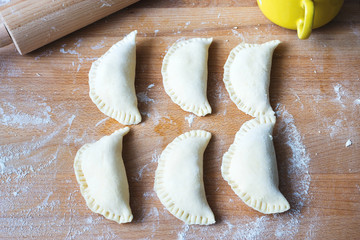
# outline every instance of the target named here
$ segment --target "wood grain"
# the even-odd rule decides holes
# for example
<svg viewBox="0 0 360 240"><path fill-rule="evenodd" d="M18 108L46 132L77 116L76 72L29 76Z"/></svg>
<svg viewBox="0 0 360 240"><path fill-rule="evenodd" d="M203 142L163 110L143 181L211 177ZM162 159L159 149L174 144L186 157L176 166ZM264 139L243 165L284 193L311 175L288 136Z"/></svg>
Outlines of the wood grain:
<svg viewBox="0 0 360 240"><path fill-rule="evenodd" d="M329 24L314 31L308 40L298 40L295 32L275 26L263 16L254 1L160 1L140 1L140 2L25 56L20 56L12 45L0 50L0 94L1 98L0 119L0 239L26 238L47 239L172 239L176 238L199 239L357 239L359 234L360 213L360 133L359 74L360 52L360 6L357 0L346 1L339 15ZM285 214L265 216L247 207L235 194L220 175L221 157L228 149L241 125L251 118L238 110L230 99L222 81L223 66L231 49L241 42L260 43L278 38L282 43L274 52L270 90L271 104L278 114L274 135L274 141L279 169L280 188L291 204L292 210ZM143 123L131 127L131 131L124 139L123 157L129 182L134 221L129 224L119 225L93 213L86 207L74 175L73 162L77 150L85 143L93 142L123 126L103 115L91 101L88 95L88 72L92 62L133 29L139 30L137 41L136 91L142 95L138 106L143 115ZM214 212L217 223L209 227L185 226L164 209L153 190L154 173L157 166L156 159L167 144L180 134L193 129L203 129L211 132L213 136L204 154L204 181L209 204ZM190 114L181 110L165 93L160 72L162 61L166 51L175 41L183 37L215 37L209 51L208 97L214 113L203 118L195 117L190 127L187 118ZM353 145L344 147L349 138Z"/></svg>

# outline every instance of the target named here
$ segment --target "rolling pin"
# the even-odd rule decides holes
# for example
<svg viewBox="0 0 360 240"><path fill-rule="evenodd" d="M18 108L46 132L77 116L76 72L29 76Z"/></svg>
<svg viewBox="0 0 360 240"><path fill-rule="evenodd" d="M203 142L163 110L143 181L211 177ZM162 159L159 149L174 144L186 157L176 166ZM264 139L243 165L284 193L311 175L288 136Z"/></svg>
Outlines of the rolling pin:
<svg viewBox="0 0 360 240"><path fill-rule="evenodd" d="M41 47L79 29L132 4L140 0L60 0L28 0L24 1L19 1L0 12L1 19L0 24L0 48L8 45L14 43L19 53L23 55Z"/></svg>

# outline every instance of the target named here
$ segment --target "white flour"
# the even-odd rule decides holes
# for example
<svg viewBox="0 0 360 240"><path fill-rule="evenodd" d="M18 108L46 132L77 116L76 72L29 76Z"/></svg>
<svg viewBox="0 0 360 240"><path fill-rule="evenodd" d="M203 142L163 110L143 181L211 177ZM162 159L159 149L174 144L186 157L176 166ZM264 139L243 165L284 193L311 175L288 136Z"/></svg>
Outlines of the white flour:
<svg viewBox="0 0 360 240"><path fill-rule="evenodd" d="M75 50L70 49L66 50L64 48L60 48L60 52L66 54L68 53L74 55L81 56L81 54Z"/></svg>
<svg viewBox="0 0 360 240"><path fill-rule="evenodd" d="M142 166L138 172L138 176L133 179L138 182L138 181L142 180L143 173L146 172L150 171L150 169L155 169L155 165L156 165L160 156L160 155L157 154L157 150L155 149L154 153L152 154L152 158L150 162L145 164L143 167Z"/></svg>
<svg viewBox="0 0 360 240"><path fill-rule="evenodd" d="M52 55L53 54L53 50L48 49L46 50L34 58L34 60L38 61L39 60L43 57L47 57Z"/></svg>
<svg viewBox="0 0 360 240"><path fill-rule="evenodd" d="M112 6L112 2L110 1L105 0L101 0L99 1L103 4L100 6L100 8L105 7L111 7Z"/></svg>
<svg viewBox="0 0 360 240"><path fill-rule="evenodd" d="M23 73L23 71L12 62L9 60L1 59L0 62L0 70L1 74L2 78L1 78L0 79L0 83L3 81L2 77L3 78L20 77Z"/></svg>
<svg viewBox="0 0 360 240"><path fill-rule="evenodd" d="M23 112L29 110L28 108L23 111L19 111L15 106L8 102L0 103L0 123L5 126L10 126L19 128L23 128L31 126L36 127L43 126L52 122L50 113L52 108L45 103L46 102L36 104L36 108L40 109L41 111L35 114Z"/></svg>
<svg viewBox="0 0 360 240"><path fill-rule="evenodd" d="M108 120L110 119L110 117L106 117L108 118L105 118L96 123L95 126L96 127L103 124Z"/></svg>
<svg viewBox="0 0 360 240"><path fill-rule="evenodd" d="M81 103L73 102L71 108L65 107L64 102L58 102L52 106L48 103L54 103L51 91L46 97L37 95L25 88L14 88L11 79L2 78L4 76L12 76L6 73L10 72L13 65L7 63L8 71L0 72L2 83L0 89L12 93L1 98L0 107L0 126L4 137L0 139L0 214L9 218L0 217L0 236L14 236L15 233L27 238L39 236L51 236L63 232L62 228L71 222L76 213L73 207L79 203L68 202L73 194L79 194L79 192L70 193L69 198L58 191L58 184L75 184L71 179L67 179L59 181L57 175L69 170L64 168L64 162L73 161L73 146L77 148L86 142L94 141L94 136L89 137L87 132L93 133L93 127L89 127L85 132L80 132L73 127L82 108ZM15 96L26 96L26 101L14 101ZM65 206L69 209L64 216L59 209ZM69 238L75 237L77 232L72 231ZM73 223L75 227L80 219L78 219ZM22 72L20 68L18 72L21 78ZM7 62L1 59L1 63Z"/></svg>
<svg viewBox="0 0 360 240"><path fill-rule="evenodd" d="M334 85L334 91L336 95L336 96L335 100L339 103L340 103L343 108L345 108L345 106L343 102L343 96L347 95L346 94L345 90L341 84L337 83L338 84Z"/></svg>
<svg viewBox="0 0 360 240"><path fill-rule="evenodd" d="M244 38L243 34L242 34L236 30L235 29L231 29L232 32L234 36L235 36L241 39L242 42L245 42L245 38Z"/></svg>
<svg viewBox="0 0 360 240"><path fill-rule="evenodd" d="M148 97L147 93L148 94L147 92L140 92L136 94L137 96L138 101L144 103L148 104L149 102L153 102L154 104L155 100L149 97Z"/></svg>
<svg viewBox="0 0 360 240"><path fill-rule="evenodd" d="M191 127L192 127L193 122L196 116L193 114L191 114L187 116L186 115L185 120L187 120L190 128Z"/></svg>
<svg viewBox="0 0 360 240"><path fill-rule="evenodd" d="M10 2L12 0L0 0L0 6L4 5Z"/></svg>
<svg viewBox="0 0 360 240"><path fill-rule="evenodd" d="M348 139L345 144L345 147L350 147L352 145L352 141L349 139Z"/></svg>
<svg viewBox="0 0 360 240"><path fill-rule="evenodd" d="M103 43L104 45L104 40L102 40L102 41L93 46L91 46L91 49L95 50L103 48L104 47Z"/></svg>

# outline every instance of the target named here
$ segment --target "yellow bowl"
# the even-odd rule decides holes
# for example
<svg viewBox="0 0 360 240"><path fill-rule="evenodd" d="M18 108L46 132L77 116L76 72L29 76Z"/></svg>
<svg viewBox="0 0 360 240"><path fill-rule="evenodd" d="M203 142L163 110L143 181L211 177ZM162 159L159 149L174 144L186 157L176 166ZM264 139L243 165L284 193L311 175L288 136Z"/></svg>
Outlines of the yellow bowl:
<svg viewBox="0 0 360 240"><path fill-rule="evenodd" d="M331 21L339 12L343 4L344 0L257 0L259 8L268 19L280 26L288 29L297 30L298 36L301 39L306 39L310 36L312 29L320 27Z"/></svg>

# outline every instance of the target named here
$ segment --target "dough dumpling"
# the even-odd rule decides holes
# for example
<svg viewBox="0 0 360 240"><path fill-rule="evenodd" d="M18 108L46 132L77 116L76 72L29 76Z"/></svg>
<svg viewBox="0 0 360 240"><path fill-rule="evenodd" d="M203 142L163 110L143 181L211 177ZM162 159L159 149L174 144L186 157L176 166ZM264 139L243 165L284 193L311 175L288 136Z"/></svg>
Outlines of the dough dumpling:
<svg viewBox="0 0 360 240"><path fill-rule="evenodd" d="M207 202L205 192L203 180L203 155L206 147L211 137L211 133L201 130L194 130L185 133L174 139L165 149L162 153L158 163L158 167L156 171L154 188L161 202L174 216L188 224L198 224L207 225L215 223L214 215Z"/></svg>
<svg viewBox="0 0 360 240"><path fill-rule="evenodd" d="M228 182L236 194L249 206L260 212L265 214L278 213L286 211L290 208L289 204L278 188L279 183L275 151L273 145L272 134L274 122L261 122L257 119L253 119L244 123L236 135L234 142L229 149L224 155L221 169L223 178Z"/></svg>
<svg viewBox="0 0 360 240"><path fill-rule="evenodd" d="M111 47L105 54L92 64L89 74L90 97L101 112L110 117L125 125L136 124L141 121L141 116L137 107L137 99L135 91L135 77L136 55L136 44L135 39L137 32L136 30L129 34L122 40Z"/></svg>
<svg viewBox="0 0 360 240"><path fill-rule="evenodd" d="M132 222L133 216L129 204L129 190L127 178L122 156L122 146L123 136L129 132L129 128L127 127L116 131L111 136L105 136L95 143L85 144L77 153L74 163L74 167L77 180L80 185L81 193L86 201L87 206L94 212L102 215L108 219L121 223Z"/></svg>
<svg viewBox="0 0 360 240"><path fill-rule="evenodd" d="M198 116L204 116L211 113L211 108L206 96L207 92L207 80L208 70L207 66L208 56L208 50L213 38L194 38L188 40L180 41L171 46L163 60L162 70L163 82L166 93L171 97L172 101L180 106L184 111L191 112Z"/></svg>
<svg viewBox="0 0 360 240"><path fill-rule="evenodd" d="M240 44L231 51L226 63L224 66L224 82L231 99L237 106L240 110L254 117L265 116L274 116L274 112L270 105L269 98L269 92L270 76L273 52L280 42L279 39L261 44Z"/></svg>

